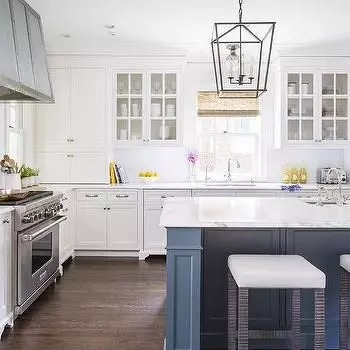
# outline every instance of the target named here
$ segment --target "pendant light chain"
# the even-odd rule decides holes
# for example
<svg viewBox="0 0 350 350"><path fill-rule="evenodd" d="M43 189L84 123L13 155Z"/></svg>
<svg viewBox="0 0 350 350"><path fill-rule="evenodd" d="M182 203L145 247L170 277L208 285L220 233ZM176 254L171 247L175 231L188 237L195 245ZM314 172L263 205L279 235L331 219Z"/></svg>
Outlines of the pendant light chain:
<svg viewBox="0 0 350 350"><path fill-rule="evenodd" d="M242 6L243 0L239 0L239 21L241 24L242 20Z"/></svg>

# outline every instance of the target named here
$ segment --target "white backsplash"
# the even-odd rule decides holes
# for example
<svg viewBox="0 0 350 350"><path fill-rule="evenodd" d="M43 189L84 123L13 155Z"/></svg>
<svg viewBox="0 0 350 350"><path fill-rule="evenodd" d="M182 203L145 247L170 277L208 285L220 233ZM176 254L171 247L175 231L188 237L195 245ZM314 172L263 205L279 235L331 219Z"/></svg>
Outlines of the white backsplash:
<svg viewBox="0 0 350 350"><path fill-rule="evenodd" d="M159 173L161 182L170 182L185 181L188 174L188 170L186 160L186 148L148 148L146 149L138 148L136 149L122 149L114 150L113 155L113 159L121 163L128 175L129 181L138 181L138 172L147 170Z"/></svg>

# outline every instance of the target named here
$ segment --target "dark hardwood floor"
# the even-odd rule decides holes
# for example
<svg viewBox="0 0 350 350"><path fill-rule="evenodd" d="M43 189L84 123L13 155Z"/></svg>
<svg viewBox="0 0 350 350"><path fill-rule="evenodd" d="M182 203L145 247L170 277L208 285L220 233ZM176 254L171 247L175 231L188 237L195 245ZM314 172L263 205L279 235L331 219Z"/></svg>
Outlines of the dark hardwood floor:
<svg viewBox="0 0 350 350"><path fill-rule="evenodd" d="M165 261L161 258L153 258L142 262L132 259L115 259L77 258L65 266L65 274L56 284L43 293L39 299L20 317L16 320L14 328L6 330L0 343L0 350L108 350L112 349L121 350L163 350L164 328L165 284Z"/></svg>

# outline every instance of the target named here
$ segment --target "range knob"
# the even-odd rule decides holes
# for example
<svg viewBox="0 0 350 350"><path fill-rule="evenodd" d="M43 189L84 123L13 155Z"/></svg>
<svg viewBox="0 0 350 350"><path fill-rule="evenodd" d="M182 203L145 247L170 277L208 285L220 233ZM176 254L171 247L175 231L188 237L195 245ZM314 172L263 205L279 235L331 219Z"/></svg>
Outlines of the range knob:
<svg viewBox="0 0 350 350"><path fill-rule="evenodd" d="M45 210L44 217L47 218L51 217L52 215L52 210L49 208Z"/></svg>
<svg viewBox="0 0 350 350"><path fill-rule="evenodd" d="M25 215L22 220L22 223L26 224L33 223L34 221L34 219L32 215Z"/></svg>
<svg viewBox="0 0 350 350"><path fill-rule="evenodd" d="M43 211L41 211L38 213L38 217L40 221L42 219L44 215Z"/></svg>
<svg viewBox="0 0 350 350"><path fill-rule="evenodd" d="M33 218L34 222L38 221L39 217L39 215L37 211L35 214L34 212Z"/></svg>
<svg viewBox="0 0 350 350"><path fill-rule="evenodd" d="M61 203L59 203L59 209L62 210L63 208L63 204Z"/></svg>

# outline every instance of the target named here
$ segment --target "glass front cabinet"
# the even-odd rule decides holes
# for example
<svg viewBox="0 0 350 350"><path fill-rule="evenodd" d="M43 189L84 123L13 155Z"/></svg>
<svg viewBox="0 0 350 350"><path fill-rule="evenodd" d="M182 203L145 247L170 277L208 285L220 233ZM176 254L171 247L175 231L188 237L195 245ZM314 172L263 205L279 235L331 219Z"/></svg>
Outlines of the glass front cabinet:
<svg viewBox="0 0 350 350"><path fill-rule="evenodd" d="M340 72L287 72L283 90L281 91L285 91L283 113L285 117L285 139L287 144L344 144L349 142L349 74Z"/></svg>
<svg viewBox="0 0 350 350"><path fill-rule="evenodd" d="M133 143L137 144L142 143L173 143L178 141L179 99L178 89L179 83L179 77L177 72L139 72L134 73L116 72L113 78L114 82L113 97L114 106L113 110L114 122L114 142L119 143Z"/></svg>

